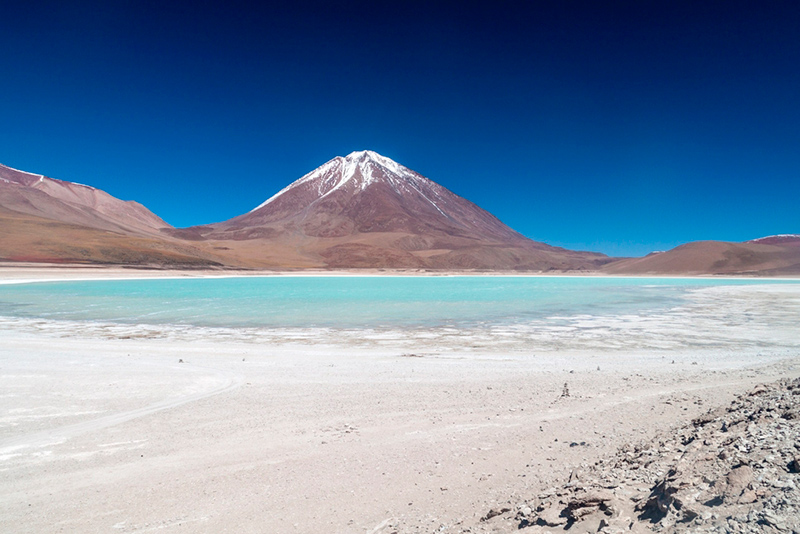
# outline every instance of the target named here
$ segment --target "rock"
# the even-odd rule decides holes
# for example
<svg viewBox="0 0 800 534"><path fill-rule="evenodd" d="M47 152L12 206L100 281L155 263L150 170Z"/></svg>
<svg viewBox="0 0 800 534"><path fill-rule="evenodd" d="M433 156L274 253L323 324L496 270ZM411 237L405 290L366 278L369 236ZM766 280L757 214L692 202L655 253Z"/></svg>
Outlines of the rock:
<svg viewBox="0 0 800 534"><path fill-rule="evenodd" d="M484 522L495 517L503 514L510 511L510 508L503 507L499 509L490 509L488 513L480 520Z"/></svg>
<svg viewBox="0 0 800 534"><path fill-rule="evenodd" d="M610 501L614 499L614 495L612 492L605 490L594 490L592 491L587 491L580 495L575 496L568 504L568 508L578 508L590 506L598 506L603 503Z"/></svg>
<svg viewBox="0 0 800 534"><path fill-rule="evenodd" d="M566 512L566 516L573 521L577 521L587 516L599 511L605 511L607 503L611 502L614 498L614 494L606 490L596 490L582 493L574 496L568 501Z"/></svg>
<svg viewBox="0 0 800 534"><path fill-rule="evenodd" d="M538 522L543 524L544 526L557 527L566 524L568 520L566 516L561 515L561 511L556 507L549 507L538 514Z"/></svg>
<svg viewBox="0 0 800 534"><path fill-rule="evenodd" d="M749 504L753 503L757 501L757 497L756 493L752 490L745 490L739 498L737 502L741 504Z"/></svg>
<svg viewBox="0 0 800 534"><path fill-rule="evenodd" d="M796 456L789 462L787 467L790 473L800 473L800 456Z"/></svg>
<svg viewBox="0 0 800 534"><path fill-rule="evenodd" d="M774 527L780 531L782 530L786 530L785 522L772 511L770 510L764 510L762 513L762 519L765 523L770 525Z"/></svg>
<svg viewBox="0 0 800 534"><path fill-rule="evenodd" d="M572 521L579 521L599 511L599 506L589 506L573 509L567 509L566 514L568 519Z"/></svg>
<svg viewBox="0 0 800 534"><path fill-rule="evenodd" d="M785 411L781 416L782 419L789 420L796 420L800 419L800 410L796 407Z"/></svg>
<svg viewBox="0 0 800 534"><path fill-rule="evenodd" d="M753 480L753 470L750 466L744 465L730 471L726 477L725 481L725 485L722 496L725 501L736 502Z"/></svg>

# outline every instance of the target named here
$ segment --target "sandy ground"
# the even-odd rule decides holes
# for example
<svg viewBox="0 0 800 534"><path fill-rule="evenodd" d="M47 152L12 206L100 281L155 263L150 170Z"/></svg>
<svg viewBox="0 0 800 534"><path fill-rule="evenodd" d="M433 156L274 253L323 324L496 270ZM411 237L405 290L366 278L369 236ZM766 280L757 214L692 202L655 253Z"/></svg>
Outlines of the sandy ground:
<svg viewBox="0 0 800 534"><path fill-rule="evenodd" d="M407 347L316 343L312 341L259 343L213 339L136 339L3 328L0 337L0 532L224 532L319 533L459 532L476 523L490 509L540 491L621 446L681 424L755 384L800 375L800 354L794 348L735 351L726 349L668 350L552 351L533 354L522 351L472 349L426 352L423 340L413 352Z"/></svg>

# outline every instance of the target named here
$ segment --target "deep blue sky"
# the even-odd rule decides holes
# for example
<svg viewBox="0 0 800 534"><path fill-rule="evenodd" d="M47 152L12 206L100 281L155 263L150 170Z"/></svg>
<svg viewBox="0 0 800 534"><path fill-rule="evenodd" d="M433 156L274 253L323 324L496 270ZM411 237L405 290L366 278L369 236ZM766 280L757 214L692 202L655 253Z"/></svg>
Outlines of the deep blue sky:
<svg viewBox="0 0 800 534"><path fill-rule="evenodd" d="M777 233L800 233L800 2L695 1L405 2L266 2L261 5L231 2L4 2L0 14L0 112L0 164L95 186L123 199L138 200L176 227L221 221L250 210L290 182L337 155L370 148L400 162L478 204L529 237L552 244L619 255L640 255L700 239L739 241Z"/></svg>

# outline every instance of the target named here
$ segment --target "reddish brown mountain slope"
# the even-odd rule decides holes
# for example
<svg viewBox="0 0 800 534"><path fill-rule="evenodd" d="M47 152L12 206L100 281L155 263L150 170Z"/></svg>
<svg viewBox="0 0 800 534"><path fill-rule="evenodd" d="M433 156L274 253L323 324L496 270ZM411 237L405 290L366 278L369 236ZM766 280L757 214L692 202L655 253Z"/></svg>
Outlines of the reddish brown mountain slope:
<svg viewBox="0 0 800 534"><path fill-rule="evenodd" d="M768 236L748 241L744 243L765 244L792 247L800 247L800 235L792 234L782 234L780 235Z"/></svg>
<svg viewBox="0 0 800 534"><path fill-rule="evenodd" d="M17 212L103 230L132 234L159 234L161 229L171 226L137 202L120 200L101 190L85 185L54 179L17 170L0 165L0 206Z"/></svg>
<svg viewBox="0 0 800 534"><path fill-rule="evenodd" d="M569 251L529 240L506 226L490 213L415 172L370 150L335 158L291 184L250 212L224 222L171 232L186 238L203 239L225 245L240 262L256 266L308 266L342 268L383 268L566 270L593 269L611 260L603 254Z"/></svg>
<svg viewBox="0 0 800 534"><path fill-rule="evenodd" d="M220 265L220 259L213 254L164 235L162 230L170 226L139 203L121 200L95 188L20 171L0 164L0 261L78 262L165 266Z"/></svg>
<svg viewBox="0 0 800 534"><path fill-rule="evenodd" d="M93 263L140 266L171 267L207 267L220 264L210 257L193 248L151 237L115 233L11 211L0 206L0 261L60 263Z"/></svg>
<svg viewBox="0 0 800 534"><path fill-rule="evenodd" d="M688 243L665 252L651 254L642 258L633 258L616 261L603 267L603 271L610 274L707 274L732 275L737 274L766 275L800 275L800 236L792 235L767 237L741 243L713 241L703 241Z"/></svg>

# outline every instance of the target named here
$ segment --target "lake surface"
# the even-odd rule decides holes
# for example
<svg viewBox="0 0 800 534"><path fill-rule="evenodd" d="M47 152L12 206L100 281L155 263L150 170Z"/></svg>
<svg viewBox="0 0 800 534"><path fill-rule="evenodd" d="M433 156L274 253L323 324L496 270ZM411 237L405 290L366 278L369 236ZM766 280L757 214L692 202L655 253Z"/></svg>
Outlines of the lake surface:
<svg viewBox="0 0 800 534"><path fill-rule="evenodd" d="M491 324L515 324L556 316L641 314L661 311L681 304L692 290L710 287L751 285L764 283L759 281L737 280L547 277L242 277L214 279L166 279L48 282L0 286L0 315L5 316L134 324L169 324L224 327L321 327L344 328L373 327L420 327L443 326L468 327Z"/></svg>
<svg viewBox="0 0 800 534"><path fill-rule="evenodd" d="M476 347L489 344L526 343L552 349L566 346L574 348L634 346L664 348L712 343L794 347L800 338L800 281L723 279L609 278L590 277L436 276L429 277L401 276L352 277L275 276L255 277L44 282L0 285L0 324L35 325L38 329L116 332L146 336L187 336L190 331L204 335L264 340L282 338L321 339L328 335L358 343L379 340L433 339L440 344L461 336L460 343Z"/></svg>

